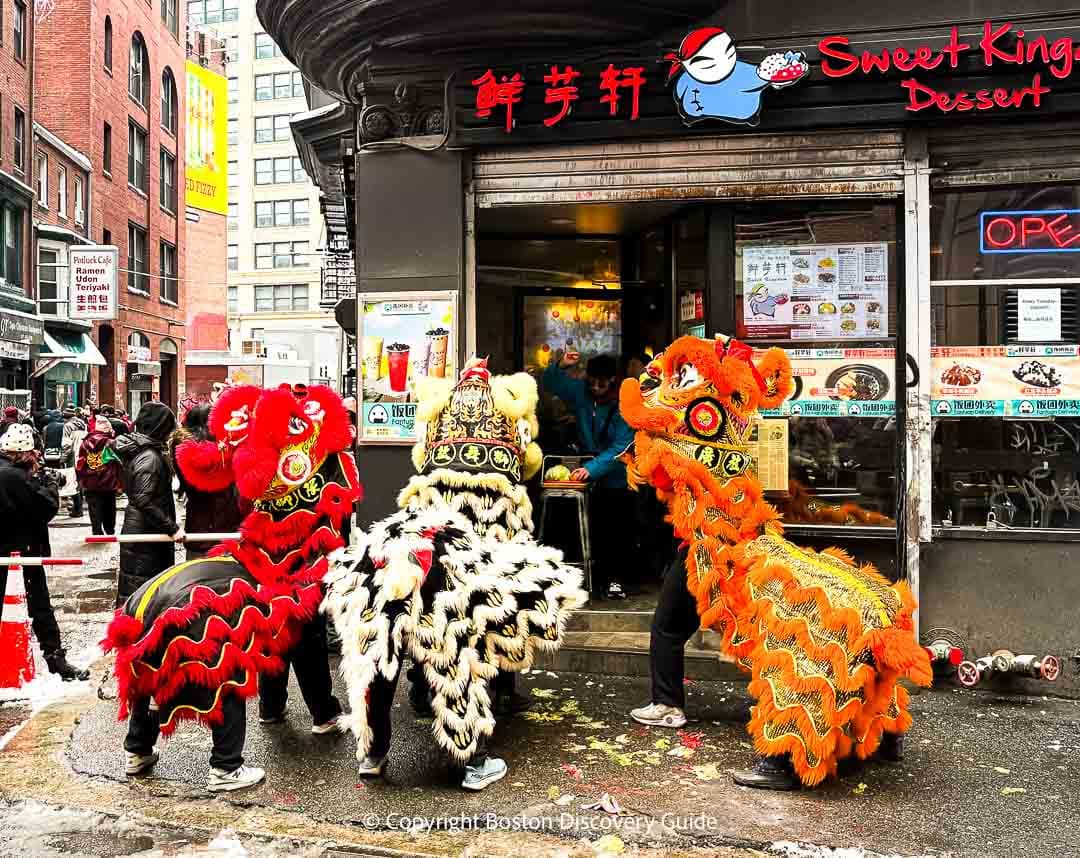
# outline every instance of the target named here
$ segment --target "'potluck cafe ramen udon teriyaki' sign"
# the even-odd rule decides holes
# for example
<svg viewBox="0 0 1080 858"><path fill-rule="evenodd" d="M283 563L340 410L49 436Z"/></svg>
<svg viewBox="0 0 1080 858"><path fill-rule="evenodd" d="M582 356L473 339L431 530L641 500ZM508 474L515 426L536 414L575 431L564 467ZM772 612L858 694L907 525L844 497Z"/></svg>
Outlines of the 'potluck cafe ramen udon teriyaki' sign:
<svg viewBox="0 0 1080 858"><path fill-rule="evenodd" d="M573 64L551 64L539 80L529 80L522 71L498 72L490 68L471 80L476 118L501 120L507 134L515 130L515 106L522 103L527 87L543 86L544 104L550 108L542 123L549 129L566 121L583 98L595 98L611 117L637 122L641 114L641 95L653 76L663 75L678 114L688 127L709 119L751 127L758 124L767 92L793 86L808 77L811 68L803 52L791 49L770 54L757 63L742 61L732 35L721 27L701 27L687 34L677 50L665 54L660 61L670 63L665 75L642 62L611 63L591 77ZM1080 46L1070 37L1029 36L1019 24L985 21L980 36L963 36L955 25L943 45L894 46L875 51L853 49L848 36L829 35L818 42L821 73L828 79L957 70L964 56L977 52L986 68L1032 69L1029 85L946 91L937 89L912 76L898 82L906 94L905 110L916 114L932 109L946 114L1037 107L1052 90L1051 83L1069 78L1080 59Z"/></svg>

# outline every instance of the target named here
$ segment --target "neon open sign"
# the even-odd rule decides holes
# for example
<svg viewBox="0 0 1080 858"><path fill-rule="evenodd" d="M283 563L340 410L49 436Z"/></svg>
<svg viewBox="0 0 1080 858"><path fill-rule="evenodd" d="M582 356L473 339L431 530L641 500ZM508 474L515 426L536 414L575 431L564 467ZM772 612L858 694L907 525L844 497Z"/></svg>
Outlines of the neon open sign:
<svg viewBox="0 0 1080 858"><path fill-rule="evenodd" d="M986 211L980 213L981 252L985 254L1080 252L1080 209L1064 210L1004 211Z"/></svg>

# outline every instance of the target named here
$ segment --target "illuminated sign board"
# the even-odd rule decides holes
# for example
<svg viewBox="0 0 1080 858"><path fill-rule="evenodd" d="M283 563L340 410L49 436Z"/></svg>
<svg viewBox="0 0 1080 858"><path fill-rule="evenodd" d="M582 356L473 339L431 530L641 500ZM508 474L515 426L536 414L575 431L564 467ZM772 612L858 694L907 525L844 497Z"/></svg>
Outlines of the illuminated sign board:
<svg viewBox="0 0 1080 858"><path fill-rule="evenodd" d="M997 211L985 211L980 213L980 250L985 254L1048 253L1080 252L1080 209L1063 210Z"/></svg>
<svg viewBox="0 0 1080 858"><path fill-rule="evenodd" d="M877 51L867 50L853 51L848 37L836 35L823 38L818 44L823 74L829 78L842 78L854 75L883 75L893 70L906 74L939 69L958 69L962 55L976 51L987 68L1011 67L1018 70L1033 69L1030 85L1018 87L993 87L974 90L939 91L912 77L899 82L908 95L906 109L914 113L933 108L945 113L995 110L1041 106L1043 96L1052 92L1048 83L1069 78L1080 55L1080 46L1067 36L1051 40L1045 36L1029 37L1021 25L984 21L981 38L962 42L958 27L952 26L947 42L936 48L926 45L897 46Z"/></svg>

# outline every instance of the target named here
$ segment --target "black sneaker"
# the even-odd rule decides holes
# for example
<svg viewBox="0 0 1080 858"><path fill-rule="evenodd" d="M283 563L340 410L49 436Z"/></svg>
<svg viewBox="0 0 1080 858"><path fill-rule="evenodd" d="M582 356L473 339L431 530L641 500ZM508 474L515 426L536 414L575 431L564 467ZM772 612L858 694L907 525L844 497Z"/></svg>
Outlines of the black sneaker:
<svg viewBox="0 0 1080 858"><path fill-rule="evenodd" d="M881 762L898 763L904 761L904 736L900 734L885 732L882 737L880 744L874 755L874 759Z"/></svg>
<svg viewBox="0 0 1080 858"><path fill-rule="evenodd" d="M753 788L786 791L799 789L801 783L795 773L788 754L780 756L757 756L749 769L733 772L733 779L736 784Z"/></svg>

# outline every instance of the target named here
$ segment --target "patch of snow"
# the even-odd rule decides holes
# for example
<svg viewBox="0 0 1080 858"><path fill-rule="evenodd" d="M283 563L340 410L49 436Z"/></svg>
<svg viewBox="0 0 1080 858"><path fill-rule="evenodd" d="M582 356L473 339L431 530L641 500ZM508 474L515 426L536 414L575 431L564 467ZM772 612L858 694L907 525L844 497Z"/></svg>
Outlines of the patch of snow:
<svg viewBox="0 0 1080 858"><path fill-rule="evenodd" d="M779 841L770 845L769 851L785 858L902 858L898 855L889 855L865 850L860 847L847 847L833 848L809 844L784 841ZM918 858L934 858L928 855Z"/></svg>

